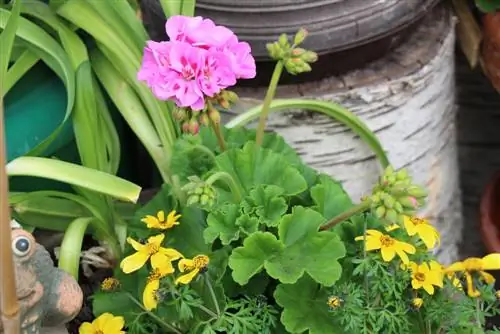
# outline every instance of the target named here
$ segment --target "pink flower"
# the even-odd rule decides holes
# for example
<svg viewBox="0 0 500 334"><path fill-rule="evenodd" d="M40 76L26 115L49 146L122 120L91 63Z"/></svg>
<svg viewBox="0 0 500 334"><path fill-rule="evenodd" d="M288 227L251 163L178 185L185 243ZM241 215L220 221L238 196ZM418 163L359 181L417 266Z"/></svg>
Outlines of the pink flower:
<svg viewBox="0 0 500 334"><path fill-rule="evenodd" d="M256 74L256 68L255 61L251 53L251 49L249 44L245 42L240 42L235 34L229 29L225 27L216 25L212 20L199 17L190 17L177 15L179 16L172 16L166 23L166 30L167 34L171 40L184 41L198 47L211 50L223 51L231 60L232 68L235 73L237 79L243 78L246 79L254 78Z"/></svg>
<svg viewBox="0 0 500 334"><path fill-rule="evenodd" d="M203 67L203 71L202 76L199 77L199 83L202 90L205 95L212 97L220 92L221 90L236 84L236 75L232 68L232 63L230 58L225 53L215 50L206 51L205 63Z"/></svg>
<svg viewBox="0 0 500 334"><path fill-rule="evenodd" d="M181 107L190 107L195 110L200 110L204 108L204 97L197 80L201 76L205 59L205 53L185 42L164 42L158 43L150 41L145 49L142 67L138 74L138 79L145 82L151 88L154 95L161 100L166 100L173 99L176 104Z"/></svg>

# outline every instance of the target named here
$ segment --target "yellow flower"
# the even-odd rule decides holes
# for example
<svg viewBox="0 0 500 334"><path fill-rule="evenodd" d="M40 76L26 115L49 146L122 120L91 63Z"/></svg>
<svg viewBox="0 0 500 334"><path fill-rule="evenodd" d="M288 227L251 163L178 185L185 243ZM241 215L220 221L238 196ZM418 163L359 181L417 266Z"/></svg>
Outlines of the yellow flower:
<svg viewBox="0 0 500 334"><path fill-rule="evenodd" d="M463 272L465 276L467 285L467 292L470 297L478 297L481 293L477 290L476 290L473 284L472 273L478 273L483 280L488 284L492 284L495 282L495 278L490 274L485 271L488 270L500 270L500 253L493 253L481 258L469 258L461 262L454 263L444 270L448 273L459 272Z"/></svg>
<svg viewBox="0 0 500 334"><path fill-rule="evenodd" d="M150 311L156 308L158 303L158 297L157 292L160 286L160 280L164 277L174 272L173 266L166 266L153 269L149 276L148 276L146 285L143 292L143 303L145 308Z"/></svg>
<svg viewBox="0 0 500 334"><path fill-rule="evenodd" d="M401 227L397 224L391 224L393 225L389 225L385 227L385 231L387 232L391 232L400 228Z"/></svg>
<svg viewBox="0 0 500 334"><path fill-rule="evenodd" d="M208 267L209 261L208 256L204 255L198 255L191 259L181 259L178 264L179 269L182 273L187 272L186 274L182 275L175 280L175 284L189 284L200 271L203 272Z"/></svg>
<svg viewBox="0 0 500 334"><path fill-rule="evenodd" d="M109 278L105 278L101 284L101 289L105 291L110 291L114 290L119 287L120 283L119 280L113 277L107 277Z"/></svg>
<svg viewBox="0 0 500 334"><path fill-rule="evenodd" d="M495 293L496 298L500 300L500 290L497 290Z"/></svg>
<svg viewBox="0 0 500 334"><path fill-rule="evenodd" d="M420 309L423 304L423 299L421 298L415 298L412 300L412 304L415 308Z"/></svg>
<svg viewBox="0 0 500 334"><path fill-rule="evenodd" d="M182 216L179 214L178 216L176 211L172 210L165 219L165 214L163 210L160 210L155 218L155 216L148 215L144 218L141 221L147 224L147 227L151 229L152 228L164 230L171 228L176 225L180 225L178 219Z"/></svg>
<svg viewBox="0 0 500 334"><path fill-rule="evenodd" d="M391 237L376 230L370 230L372 229L366 231L367 234L366 239L366 251L376 250L380 249L382 257L385 262L389 262L394 258L396 254L400 257L404 264L410 263L407 254L414 254L416 251L415 247L412 245L395 239ZM360 236L355 238L355 240L365 240L364 236Z"/></svg>
<svg viewBox="0 0 500 334"><path fill-rule="evenodd" d="M432 249L436 244L440 245L439 244L440 237L438 232L427 220L416 217L412 217L404 216L404 225L407 232L410 237L416 234L420 237L428 249Z"/></svg>
<svg viewBox="0 0 500 334"><path fill-rule="evenodd" d="M104 313L97 317L92 323L84 322L79 328L79 334L122 334L127 333L121 329L123 329L125 323L123 317L119 316L115 316L110 313Z"/></svg>
<svg viewBox="0 0 500 334"><path fill-rule="evenodd" d="M183 257L178 251L172 248L164 248L160 246L165 237L163 233L149 238L148 239L146 244L142 244L129 237L127 241L137 252L123 259L120 265L121 268L124 273L130 273L139 269L151 258L151 264L153 268L157 268L165 266L174 270L171 263L173 261Z"/></svg>
<svg viewBox="0 0 500 334"><path fill-rule="evenodd" d="M413 262L410 263L412 274L412 280L411 282L413 289L417 290L423 288L428 294L433 295L435 290L433 286L437 286L442 288L443 284L443 280L442 267L436 262L434 261L429 264L425 262L419 265Z"/></svg>
<svg viewBox="0 0 500 334"><path fill-rule="evenodd" d="M342 305L343 301L340 297L334 296L330 296L328 299L327 304L331 309L335 309L340 307Z"/></svg>

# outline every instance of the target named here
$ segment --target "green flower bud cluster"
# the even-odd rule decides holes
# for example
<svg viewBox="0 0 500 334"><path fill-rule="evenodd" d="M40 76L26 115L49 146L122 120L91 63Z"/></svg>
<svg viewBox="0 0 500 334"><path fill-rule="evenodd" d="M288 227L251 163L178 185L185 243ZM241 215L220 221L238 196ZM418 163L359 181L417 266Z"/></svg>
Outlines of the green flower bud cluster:
<svg viewBox="0 0 500 334"><path fill-rule="evenodd" d="M203 110L193 110L189 108L176 108L172 114L173 118L180 123L182 131L185 133L189 133L195 135L199 132L200 126L208 126L212 122L219 124L220 122L220 112L212 105L217 104L226 109L230 108L230 104L235 102L238 100L238 96L234 92L223 90L216 96L210 99Z"/></svg>
<svg viewBox="0 0 500 334"><path fill-rule="evenodd" d="M412 178L405 169L395 171L393 167L389 165L381 177L378 183L374 188L371 196L369 197L371 201L371 209L373 214L380 219L384 219L391 223L402 223L405 215L411 216L416 214L417 210L424 205L427 194L426 190L420 186L416 185L412 183Z"/></svg>
<svg viewBox="0 0 500 334"><path fill-rule="evenodd" d="M307 36L307 31L304 29L300 29L296 34L293 40L293 45L291 45L286 34L282 34L276 42L267 44L266 46L270 56L276 60L284 62L285 69L292 75L296 75L300 73L312 71L310 64L317 61L318 57L315 52L303 49L297 47L304 41Z"/></svg>
<svg viewBox="0 0 500 334"><path fill-rule="evenodd" d="M217 193L211 184L205 182L197 176L191 176L187 178L190 182L184 186L183 186L182 190L187 193L187 200L186 205L189 206L197 205L197 206L208 209L213 206L217 197Z"/></svg>

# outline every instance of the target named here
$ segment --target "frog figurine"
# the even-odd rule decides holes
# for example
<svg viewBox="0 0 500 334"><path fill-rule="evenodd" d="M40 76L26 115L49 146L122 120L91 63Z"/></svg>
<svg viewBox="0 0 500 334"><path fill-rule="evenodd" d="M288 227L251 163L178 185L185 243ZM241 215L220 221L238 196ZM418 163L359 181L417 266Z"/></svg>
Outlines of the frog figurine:
<svg viewBox="0 0 500 334"><path fill-rule="evenodd" d="M11 233L12 248L16 279L16 289L20 308L21 334L39 334L44 326L51 327L66 323L73 319L80 311L83 301L83 292L75 279L63 270L55 267L49 254L45 248L36 242L33 236L13 221ZM2 324L0 320L0 333L4 333Z"/></svg>

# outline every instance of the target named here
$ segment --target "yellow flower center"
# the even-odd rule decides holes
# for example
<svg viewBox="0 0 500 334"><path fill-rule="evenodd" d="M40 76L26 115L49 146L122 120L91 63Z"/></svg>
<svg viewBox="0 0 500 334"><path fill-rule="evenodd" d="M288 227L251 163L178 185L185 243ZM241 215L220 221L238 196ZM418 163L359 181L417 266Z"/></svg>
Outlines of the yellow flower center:
<svg viewBox="0 0 500 334"><path fill-rule="evenodd" d="M119 282L116 278L110 277L109 277L105 279L104 280L101 284L101 289L105 291L110 291L118 287L120 283Z"/></svg>
<svg viewBox="0 0 500 334"><path fill-rule="evenodd" d="M410 219L413 224L415 225L428 224L427 220L416 217L411 217Z"/></svg>
<svg viewBox="0 0 500 334"><path fill-rule="evenodd" d="M145 246L147 247L147 253L148 251L149 255L153 255L157 253L158 253L160 246L155 244L149 243Z"/></svg>
<svg viewBox="0 0 500 334"><path fill-rule="evenodd" d="M330 308L334 309L340 307L342 301L339 297L335 296L332 296L328 298L327 304Z"/></svg>
<svg viewBox="0 0 500 334"><path fill-rule="evenodd" d="M483 270L483 266L482 261L480 258L470 258L463 261L463 262L465 270L470 272L477 271L481 271Z"/></svg>
<svg viewBox="0 0 500 334"><path fill-rule="evenodd" d="M199 269L204 269L208 266L209 262L209 260L208 256L202 255L198 255L193 258L193 264L194 268Z"/></svg>
<svg viewBox="0 0 500 334"><path fill-rule="evenodd" d="M96 334L103 334L105 333L101 330L97 330L93 333Z"/></svg>
<svg viewBox="0 0 500 334"><path fill-rule="evenodd" d="M417 281L424 282L426 278L425 274L420 272L418 272L414 274L414 277Z"/></svg>
<svg viewBox="0 0 500 334"><path fill-rule="evenodd" d="M386 235L382 235L380 238L380 241L383 247L390 247L394 245L395 244L395 240L392 238Z"/></svg>
<svg viewBox="0 0 500 334"><path fill-rule="evenodd" d="M147 279L147 281L148 283L155 280L159 280L163 276L160 271L159 269L154 269L149 275Z"/></svg>

